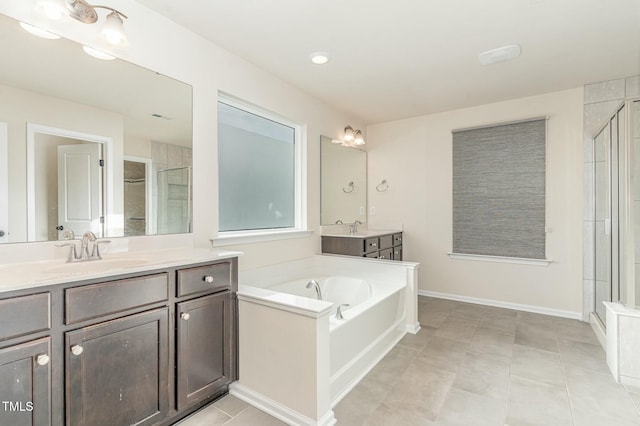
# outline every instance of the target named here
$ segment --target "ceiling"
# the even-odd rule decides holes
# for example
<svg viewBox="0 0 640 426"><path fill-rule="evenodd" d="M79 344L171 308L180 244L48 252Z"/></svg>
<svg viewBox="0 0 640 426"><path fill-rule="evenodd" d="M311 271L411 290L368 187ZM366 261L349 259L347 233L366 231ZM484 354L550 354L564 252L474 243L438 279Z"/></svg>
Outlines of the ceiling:
<svg viewBox="0 0 640 426"><path fill-rule="evenodd" d="M640 0L369 0L192 0L185 2L170 0L137 0L141 3L333 106L360 117L370 124L522 97L576 87L589 83L640 74ZM479 63L478 54L484 51L510 44L520 44L523 53L517 60L484 66ZM328 52L331 61L324 65L313 65L309 59L310 54L317 51Z"/></svg>

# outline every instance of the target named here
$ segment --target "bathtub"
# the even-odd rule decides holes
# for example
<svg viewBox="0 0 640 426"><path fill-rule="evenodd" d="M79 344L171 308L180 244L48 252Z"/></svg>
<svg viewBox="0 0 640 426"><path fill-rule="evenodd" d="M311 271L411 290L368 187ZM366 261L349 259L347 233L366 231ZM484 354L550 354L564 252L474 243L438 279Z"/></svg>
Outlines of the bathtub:
<svg viewBox="0 0 640 426"><path fill-rule="evenodd" d="M408 332L417 332L417 264L406 262L388 262L366 259L325 256L316 256L302 260L239 273L239 308L240 366L239 381L231 386L232 394L290 424L331 425L335 423L332 409L397 343ZM318 300L314 288L305 288L310 280L317 280L324 300ZM336 309L339 304L350 304L342 309L343 319L336 319Z"/></svg>
<svg viewBox="0 0 640 426"><path fill-rule="evenodd" d="M275 292L313 299L317 299L315 289L305 287L312 280L318 281L322 295L322 300L334 304L330 310L329 323L330 383L332 405L336 405L405 333L404 325L405 315L404 299L405 282L366 279L344 275L332 276L312 275L290 281L268 285L262 288ZM337 307L342 304L350 305L341 309L343 320L336 318Z"/></svg>

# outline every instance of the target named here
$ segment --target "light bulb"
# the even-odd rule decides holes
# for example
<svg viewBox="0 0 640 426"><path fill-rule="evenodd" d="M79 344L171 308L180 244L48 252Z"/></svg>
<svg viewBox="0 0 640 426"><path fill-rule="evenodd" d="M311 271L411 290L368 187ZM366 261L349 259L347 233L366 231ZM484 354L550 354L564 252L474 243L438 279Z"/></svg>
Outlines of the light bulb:
<svg viewBox="0 0 640 426"><path fill-rule="evenodd" d="M345 132L343 139L344 141L349 142L353 141L354 139L354 135L353 128L350 126L346 126L344 130Z"/></svg>
<svg viewBox="0 0 640 426"><path fill-rule="evenodd" d="M127 40L124 34L122 18L115 12L111 12L106 18L106 20L102 30L102 35L107 42L113 45L118 46L122 46L127 44Z"/></svg>
<svg viewBox="0 0 640 426"><path fill-rule="evenodd" d="M365 143L362 134L360 130L356 130L355 133L354 140L354 144L357 145L364 145Z"/></svg>
<svg viewBox="0 0 640 426"><path fill-rule="evenodd" d="M60 20L65 14L63 8L59 2L55 2L51 0L43 0L38 2L36 6L38 11L39 11L49 19L54 20Z"/></svg>

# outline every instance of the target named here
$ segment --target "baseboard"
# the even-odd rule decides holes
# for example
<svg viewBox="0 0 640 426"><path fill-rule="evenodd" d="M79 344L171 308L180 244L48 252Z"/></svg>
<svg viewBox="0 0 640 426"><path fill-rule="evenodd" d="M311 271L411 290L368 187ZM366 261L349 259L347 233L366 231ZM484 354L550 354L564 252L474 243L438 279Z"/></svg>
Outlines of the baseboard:
<svg viewBox="0 0 640 426"><path fill-rule="evenodd" d="M420 331L421 327L420 323L418 322L417 322L413 324L406 324L405 328L407 332L412 334L416 334Z"/></svg>
<svg viewBox="0 0 640 426"><path fill-rule="evenodd" d="M331 426L335 425L337 421L331 409L317 421L306 416L279 403L245 386L238 382L233 382L228 389L230 394L284 422L289 425L320 426Z"/></svg>
<svg viewBox="0 0 640 426"><path fill-rule="evenodd" d="M418 290L418 295L430 297L457 301L477 304L517 310L571 319L582 320L582 312L575 312L522 304L486 299L464 296L453 294L436 292L424 290Z"/></svg>

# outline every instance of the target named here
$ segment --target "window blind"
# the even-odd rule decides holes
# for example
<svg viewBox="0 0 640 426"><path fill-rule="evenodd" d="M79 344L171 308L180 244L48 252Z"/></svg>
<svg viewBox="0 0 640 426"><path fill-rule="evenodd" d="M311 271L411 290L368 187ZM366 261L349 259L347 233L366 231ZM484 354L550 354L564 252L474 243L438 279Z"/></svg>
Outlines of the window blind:
<svg viewBox="0 0 640 426"><path fill-rule="evenodd" d="M469 129L454 130L452 134L453 144L453 253L520 258L545 259L545 171L546 117L517 122Z"/></svg>

